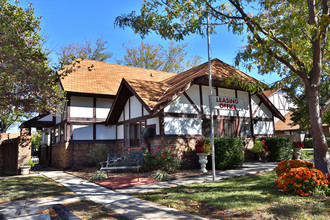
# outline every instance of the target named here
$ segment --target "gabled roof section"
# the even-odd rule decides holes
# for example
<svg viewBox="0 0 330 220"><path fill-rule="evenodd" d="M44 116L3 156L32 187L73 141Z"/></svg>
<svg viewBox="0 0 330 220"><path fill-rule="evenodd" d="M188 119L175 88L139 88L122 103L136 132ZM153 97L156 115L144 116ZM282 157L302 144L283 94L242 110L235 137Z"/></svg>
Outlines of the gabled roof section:
<svg viewBox="0 0 330 220"><path fill-rule="evenodd" d="M121 65L89 60L84 60L77 63L75 67L70 66L66 66L63 70L59 71L59 75L60 74L67 70L69 74L60 80L64 90L68 92L85 93L97 94L116 95L120 85L122 78L129 79L142 79L150 81L161 81L176 74L159 71L140 68L125 66Z"/></svg>
<svg viewBox="0 0 330 220"><path fill-rule="evenodd" d="M115 101L106 121L107 123L114 124L118 121L121 111L130 95L135 95L145 107L151 115L155 115L184 92L189 89L194 82L199 79L208 77L208 63L206 62L198 66L176 75L170 77L161 81L157 81L124 79L123 80L118 91ZM237 77L246 82L252 82L257 80L218 59L211 60L213 79L215 81L221 81L230 77ZM285 118L268 99L264 94L257 94L258 96L274 114L274 115L282 120Z"/></svg>
<svg viewBox="0 0 330 220"><path fill-rule="evenodd" d="M299 129L299 125L291 126L292 125L288 125L294 122L291 120L291 116L292 112L288 112L285 116L285 122L283 121L279 121L276 123L275 124L275 131L282 131L297 130Z"/></svg>
<svg viewBox="0 0 330 220"><path fill-rule="evenodd" d="M267 90L266 90L263 92L264 94L267 98L271 96L273 94L279 90L281 89L277 88L273 88L275 89Z"/></svg>
<svg viewBox="0 0 330 220"><path fill-rule="evenodd" d="M39 120L49 115L49 113L45 113L47 114L41 114L27 121L23 122L20 126L20 128L28 128L35 127L37 128L50 127L56 124L55 119L55 117L52 118L52 121L41 121Z"/></svg>

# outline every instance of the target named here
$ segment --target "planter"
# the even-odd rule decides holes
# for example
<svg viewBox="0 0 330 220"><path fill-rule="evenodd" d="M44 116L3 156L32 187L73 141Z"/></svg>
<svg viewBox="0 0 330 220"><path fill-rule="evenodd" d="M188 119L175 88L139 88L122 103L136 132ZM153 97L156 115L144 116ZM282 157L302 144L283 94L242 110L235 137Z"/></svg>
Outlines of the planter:
<svg viewBox="0 0 330 220"><path fill-rule="evenodd" d="M23 175L28 175L30 172L31 166L20 166L20 174Z"/></svg>
<svg viewBox="0 0 330 220"><path fill-rule="evenodd" d="M206 153L197 153L195 154L199 156L199 163L201 164L201 168L200 171L204 173L208 172L207 171L206 168L207 161L208 163L207 156L210 154Z"/></svg>
<svg viewBox="0 0 330 220"><path fill-rule="evenodd" d="M295 159L300 159L301 153L301 148L293 148L294 155Z"/></svg>

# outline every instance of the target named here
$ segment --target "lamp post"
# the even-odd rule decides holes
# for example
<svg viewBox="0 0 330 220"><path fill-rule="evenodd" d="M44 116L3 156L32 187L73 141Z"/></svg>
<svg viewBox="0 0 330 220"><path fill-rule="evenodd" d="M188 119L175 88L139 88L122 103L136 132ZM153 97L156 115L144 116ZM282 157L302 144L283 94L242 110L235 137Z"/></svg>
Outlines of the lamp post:
<svg viewBox="0 0 330 220"><path fill-rule="evenodd" d="M213 86L212 79L211 60L210 41L210 35L209 16L209 12L207 15L207 35L208 55L208 59L209 79L209 101L210 121L210 134L212 158L212 181L214 182L216 178L215 167L215 156L214 139L213 112Z"/></svg>

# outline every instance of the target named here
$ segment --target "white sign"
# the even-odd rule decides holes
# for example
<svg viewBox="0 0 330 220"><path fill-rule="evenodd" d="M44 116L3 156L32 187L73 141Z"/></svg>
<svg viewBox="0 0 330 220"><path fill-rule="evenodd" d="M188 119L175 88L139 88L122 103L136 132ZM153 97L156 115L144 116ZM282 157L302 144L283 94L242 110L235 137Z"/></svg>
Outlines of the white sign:
<svg viewBox="0 0 330 220"><path fill-rule="evenodd" d="M235 110L244 109L244 101L243 99L228 97L215 96L214 99L214 108L218 109L231 110Z"/></svg>

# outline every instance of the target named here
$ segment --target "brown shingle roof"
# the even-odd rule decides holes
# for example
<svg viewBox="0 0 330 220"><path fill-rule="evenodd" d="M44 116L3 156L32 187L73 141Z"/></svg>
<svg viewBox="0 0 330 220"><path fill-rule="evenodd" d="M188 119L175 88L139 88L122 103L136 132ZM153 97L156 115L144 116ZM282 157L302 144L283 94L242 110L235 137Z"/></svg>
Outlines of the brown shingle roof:
<svg viewBox="0 0 330 220"><path fill-rule="evenodd" d="M278 131L283 131L294 130L298 130L299 128L299 126L298 125L292 126L288 124L290 124L294 121L291 120L291 116L292 112L287 113L284 117L285 117L285 122L281 121L279 121L276 123L275 124L275 130Z"/></svg>
<svg viewBox="0 0 330 220"><path fill-rule="evenodd" d="M151 81L161 81L165 79L174 75L173 73L169 73L160 71L146 69L126 66L108 63L97 61L88 60L84 60L77 64L81 68L74 68L74 70L61 80L62 85L64 90L68 92L91 93L95 94L99 94L116 95L120 84L123 78L128 79L141 79ZM93 65L91 72L87 69ZM61 74L64 71L60 71Z"/></svg>
<svg viewBox="0 0 330 220"><path fill-rule="evenodd" d="M273 89L264 91L264 95L267 97L268 97L273 94L280 89L276 88L275 88Z"/></svg>

